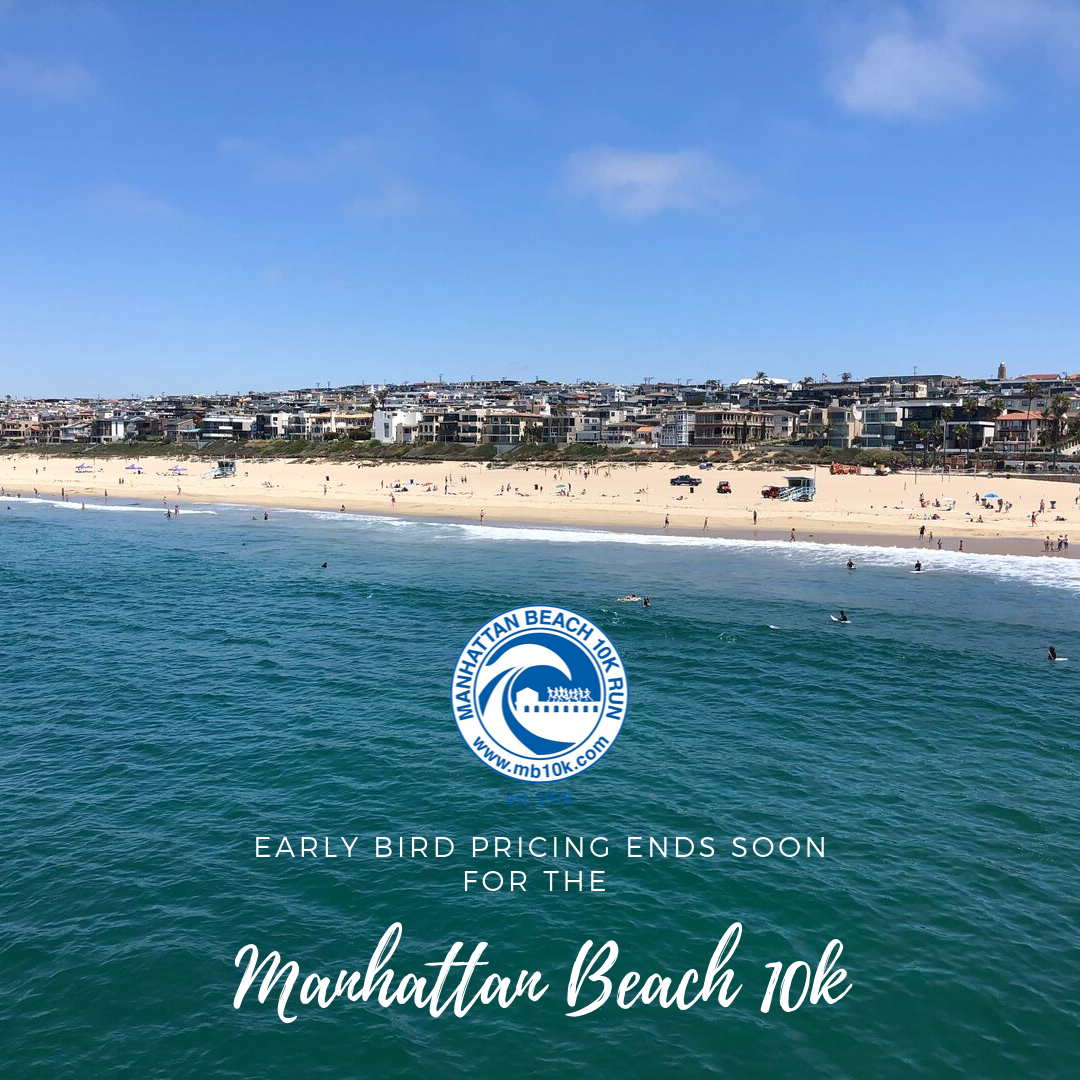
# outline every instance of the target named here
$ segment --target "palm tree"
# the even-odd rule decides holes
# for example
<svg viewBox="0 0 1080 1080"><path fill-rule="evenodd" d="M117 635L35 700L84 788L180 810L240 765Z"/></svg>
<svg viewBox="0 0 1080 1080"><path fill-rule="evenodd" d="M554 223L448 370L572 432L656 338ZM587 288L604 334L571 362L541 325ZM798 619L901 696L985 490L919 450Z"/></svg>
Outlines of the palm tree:
<svg viewBox="0 0 1080 1080"><path fill-rule="evenodd" d="M944 409L943 411L943 418L932 425L929 432L931 443L931 464L933 465L936 454L936 450L940 447L942 459L942 466L944 469Z"/></svg>
<svg viewBox="0 0 1080 1080"><path fill-rule="evenodd" d="M1071 405L1071 401L1068 395L1060 393L1052 397L1044 414L1052 423L1050 434L1054 455L1054 465L1056 470L1063 426L1062 422Z"/></svg>
<svg viewBox="0 0 1080 1080"><path fill-rule="evenodd" d="M543 429L541 423L531 423L525 425L522 435L522 442L527 445L535 445L543 442Z"/></svg>
<svg viewBox="0 0 1080 1080"><path fill-rule="evenodd" d="M979 406L977 397L971 395L963 398L962 405L966 418L971 419L976 419Z"/></svg>
<svg viewBox="0 0 1080 1080"><path fill-rule="evenodd" d="M961 423L956 426L954 430L954 439L958 442L962 442L965 450L965 456L969 458L970 442L972 430L970 426L966 423Z"/></svg>
<svg viewBox="0 0 1080 1080"><path fill-rule="evenodd" d="M809 387L814 385L816 380L811 376L807 375L807 376L802 377L801 382L804 387Z"/></svg>
<svg viewBox="0 0 1080 1080"><path fill-rule="evenodd" d="M846 371L841 373L841 381L844 383L849 383L852 379L852 373Z"/></svg>
<svg viewBox="0 0 1080 1080"><path fill-rule="evenodd" d="M1032 381L1029 381L1024 385L1022 393L1028 402L1028 416L1025 422L1027 425L1027 436L1025 440L1022 471L1026 474L1026 467L1031 440L1030 416L1034 399L1039 396L1040 390L1039 385Z"/></svg>
<svg viewBox="0 0 1080 1080"><path fill-rule="evenodd" d="M754 379L755 382L761 382L765 381L766 377L766 372L762 370L756 372Z"/></svg>
<svg viewBox="0 0 1080 1080"><path fill-rule="evenodd" d="M954 408L947 406L942 409L940 422L936 425L934 430L940 442L942 457L942 466L944 470L945 456L945 431L947 426L952 419L954 414Z"/></svg>

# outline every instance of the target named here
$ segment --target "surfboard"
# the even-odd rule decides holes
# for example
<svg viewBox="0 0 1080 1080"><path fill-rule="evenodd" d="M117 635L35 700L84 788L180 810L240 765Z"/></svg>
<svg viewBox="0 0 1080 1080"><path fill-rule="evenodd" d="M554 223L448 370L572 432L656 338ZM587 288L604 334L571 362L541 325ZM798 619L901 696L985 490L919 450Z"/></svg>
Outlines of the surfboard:
<svg viewBox="0 0 1080 1080"><path fill-rule="evenodd" d="M1068 662L1068 658L1062 657L1055 657L1053 662Z"/></svg>
<svg viewBox="0 0 1080 1080"><path fill-rule="evenodd" d="M928 572L925 570L911 570L910 573L915 574L922 574Z"/></svg>
<svg viewBox="0 0 1080 1080"><path fill-rule="evenodd" d="M838 616L830 615L830 619L834 622L842 625L846 625L850 624L851 620L841 620Z"/></svg>

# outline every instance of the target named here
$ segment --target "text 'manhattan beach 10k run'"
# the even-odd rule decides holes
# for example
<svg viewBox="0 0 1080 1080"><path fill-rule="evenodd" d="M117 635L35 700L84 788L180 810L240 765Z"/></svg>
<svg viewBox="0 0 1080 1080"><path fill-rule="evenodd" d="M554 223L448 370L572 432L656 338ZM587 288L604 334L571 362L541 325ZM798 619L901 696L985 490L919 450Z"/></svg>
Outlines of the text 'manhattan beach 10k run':
<svg viewBox="0 0 1080 1080"><path fill-rule="evenodd" d="M584 617L563 608L537 605L512 609L490 620L467 642L454 671L452 697L455 719L464 741L483 762L503 775L534 783L578 774L601 758L619 735L627 709L627 678L616 647L597 626Z"/></svg>

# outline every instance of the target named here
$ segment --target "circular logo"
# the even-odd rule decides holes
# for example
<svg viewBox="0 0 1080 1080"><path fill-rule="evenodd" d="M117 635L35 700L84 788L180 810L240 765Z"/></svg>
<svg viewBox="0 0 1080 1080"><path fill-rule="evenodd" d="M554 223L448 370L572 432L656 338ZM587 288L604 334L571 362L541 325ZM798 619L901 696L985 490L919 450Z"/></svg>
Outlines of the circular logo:
<svg viewBox="0 0 1080 1080"><path fill-rule="evenodd" d="M455 668L452 699L456 723L467 745L483 762L505 776L531 782L543 782L576 775L599 760L619 735L627 708L627 684L625 671L615 646L591 621L566 609L538 605L513 609L490 620L469 640Z"/></svg>

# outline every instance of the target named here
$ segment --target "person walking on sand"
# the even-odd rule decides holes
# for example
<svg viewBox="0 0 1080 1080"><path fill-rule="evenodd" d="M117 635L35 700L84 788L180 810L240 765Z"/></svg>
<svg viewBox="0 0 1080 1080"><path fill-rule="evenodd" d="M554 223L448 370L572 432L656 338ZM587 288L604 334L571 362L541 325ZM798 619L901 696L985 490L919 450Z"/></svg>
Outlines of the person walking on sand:
<svg viewBox="0 0 1080 1080"><path fill-rule="evenodd" d="M758 521L758 513L755 509L753 512L753 523L756 527L756 525Z"/></svg>
<svg viewBox="0 0 1080 1080"><path fill-rule="evenodd" d="M664 528L666 531L669 527L669 515L665 513Z"/></svg>
<svg viewBox="0 0 1080 1080"><path fill-rule="evenodd" d="M482 508L479 515L480 524L484 524L485 512Z"/></svg>
<svg viewBox="0 0 1080 1080"><path fill-rule="evenodd" d="M792 528L790 533L789 542L794 542L796 539L796 532L794 528Z"/></svg>
<svg viewBox="0 0 1080 1080"><path fill-rule="evenodd" d="M705 517L703 524L703 531L707 531L708 527L708 517Z"/></svg>

